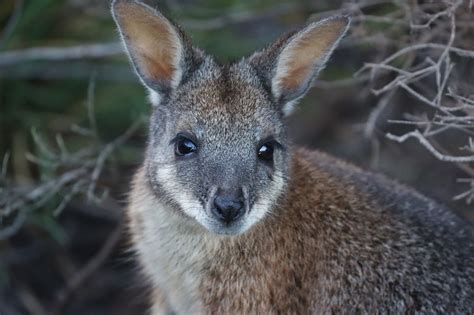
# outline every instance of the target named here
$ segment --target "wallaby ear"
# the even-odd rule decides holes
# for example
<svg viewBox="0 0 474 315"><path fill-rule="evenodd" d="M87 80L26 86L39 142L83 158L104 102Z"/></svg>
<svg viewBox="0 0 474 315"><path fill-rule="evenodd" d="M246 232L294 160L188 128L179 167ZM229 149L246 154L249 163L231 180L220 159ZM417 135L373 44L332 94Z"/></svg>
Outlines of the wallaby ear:
<svg viewBox="0 0 474 315"><path fill-rule="evenodd" d="M119 30L124 45L138 75L146 87L154 91L158 95L151 95L152 102L157 103L161 97L179 85L189 68L186 64L192 57L192 47L178 27L156 10L140 2L131 0L115 0L112 4L112 13Z"/></svg>
<svg viewBox="0 0 474 315"><path fill-rule="evenodd" d="M337 16L309 24L300 30L277 40L274 44L250 57L250 61L261 75L265 77L275 99L282 106L282 110L285 115L289 115L292 111L296 101L304 95L309 89L320 70L323 69L332 52L346 32L350 24L350 18L343 16Z"/></svg>

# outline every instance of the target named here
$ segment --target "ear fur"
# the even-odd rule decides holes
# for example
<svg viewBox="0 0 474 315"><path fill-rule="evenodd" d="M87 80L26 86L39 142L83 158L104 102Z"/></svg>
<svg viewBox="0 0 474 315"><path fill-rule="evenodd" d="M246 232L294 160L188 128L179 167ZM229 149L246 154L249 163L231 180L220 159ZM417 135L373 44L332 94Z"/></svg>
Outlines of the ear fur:
<svg viewBox="0 0 474 315"><path fill-rule="evenodd" d="M274 44L262 52L257 53L250 57L250 61L256 68L267 80L273 96L282 107L282 110L285 115L289 115L297 101L308 91L317 75L321 71L337 45L346 32L350 24L350 18L343 16L334 17L311 23L307 25L300 30L288 36L281 38Z"/></svg>
<svg viewBox="0 0 474 315"><path fill-rule="evenodd" d="M159 103L162 96L179 85L188 69L186 62L192 58L192 48L178 27L166 18L159 12L143 3L131 0L115 0L112 4L112 14L116 23L126 50L131 61L139 77L145 86L150 89L150 98L154 104Z"/></svg>

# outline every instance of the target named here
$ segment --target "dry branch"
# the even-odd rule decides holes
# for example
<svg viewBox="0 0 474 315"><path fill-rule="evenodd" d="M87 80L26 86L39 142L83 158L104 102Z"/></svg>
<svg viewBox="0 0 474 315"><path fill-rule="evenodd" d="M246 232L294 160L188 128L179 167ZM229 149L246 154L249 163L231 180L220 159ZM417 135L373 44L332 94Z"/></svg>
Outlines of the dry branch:
<svg viewBox="0 0 474 315"><path fill-rule="evenodd" d="M369 116L364 133L369 138L374 137L374 131L381 115L388 106L394 106L393 101L396 95L402 92L411 96L414 104L419 103L428 106L428 111L422 115L405 115L405 119L393 119L389 122L415 127L414 129L398 136L391 133L385 134L388 139L401 143L411 138L415 139L435 157L442 161L453 163L470 176L474 176L470 163L474 162L474 153L471 142L474 125L474 113L472 109L474 102L474 90L463 92L458 89L459 79L453 75L457 66L452 59L474 59L474 50L465 48L471 43L468 34L472 34L472 22L474 15L470 9L472 4L462 0L450 1L445 0L431 3L414 3L402 5L397 1L390 1L400 9L391 14L391 18L396 17L398 33L402 25L408 33L404 40L399 40L397 45L388 50L388 56L383 56L379 62L367 62L355 75L370 73L371 82L379 82L383 85L372 88L372 93L380 98L378 105ZM456 151L443 149L435 138L441 134L447 134L456 131L458 139L465 139L466 144L463 149L470 154L461 156ZM468 201L469 191L456 196L456 200L464 198ZM391 26L396 24L391 20ZM382 18L378 22L385 22Z"/></svg>
<svg viewBox="0 0 474 315"><path fill-rule="evenodd" d="M62 199L52 213L58 215L72 199L78 195L83 195L90 201L99 203L105 199L97 196L97 188L100 177L106 167L106 163L116 150L132 137L137 132L144 122L143 118L136 120L124 133L114 140L106 144L102 144L97 133L94 111L94 79L91 79L88 91L87 108L89 120L89 127L78 127L74 128L81 131L80 135L92 141L90 146L72 153L67 148L60 134L56 136L57 149L52 148L37 132L33 132L33 138L38 149L44 157L39 157L32 154L27 156L30 161L40 166L54 170L61 169L61 173L39 183L32 187L23 187L15 185L8 180L6 167L8 160L8 154L4 158L0 175L0 240L8 238L15 234L22 226L28 213L42 207L59 195ZM11 222L7 224L7 217Z"/></svg>
<svg viewBox="0 0 474 315"><path fill-rule="evenodd" d="M13 50L0 53L0 66L12 65L28 61L53 61L80 60L90 58L101 58L120 55L124 52L121 44L117 42L112 42L110 43L105 43L85 45L81 45L69 47L41 47Z"/></svg>
<svg viewBox="0 0 474 315"><path fill-rule="evenodd" d="M104 244L96 254L80 269L73 275L66 285L66 286L59 294L56 303L54 307L53 314L63 314L64 310L72 298L80 289L98 270L101 267L117 245L122 234L122 219L121 219L112 233L108 237Z"/></svg>

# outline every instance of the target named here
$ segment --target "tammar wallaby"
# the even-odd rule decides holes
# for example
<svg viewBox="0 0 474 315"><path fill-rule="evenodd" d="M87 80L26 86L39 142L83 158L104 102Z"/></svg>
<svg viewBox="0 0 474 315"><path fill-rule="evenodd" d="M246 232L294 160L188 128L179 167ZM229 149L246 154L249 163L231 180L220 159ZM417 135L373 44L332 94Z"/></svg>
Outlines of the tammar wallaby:
<svg viewBox="0 0 474 315"><path fill-rule="evenodd" d="M152 108L148 144L144 162L134 178L128 211L129 231L141 266L151 289L150 303L153 314L309 314L474 314L474 229L443 206L404 186L378 175L369 173L325 154L296 148L289 143L285 121L298 101L307 91L350 25L349 17L338 16L311 23L282 37L266 48L231 64L222 64L193 46L181 29L155 9L137 1L115 0L112 5L112 12L128 55L141 81L149 92Z"/></svg>

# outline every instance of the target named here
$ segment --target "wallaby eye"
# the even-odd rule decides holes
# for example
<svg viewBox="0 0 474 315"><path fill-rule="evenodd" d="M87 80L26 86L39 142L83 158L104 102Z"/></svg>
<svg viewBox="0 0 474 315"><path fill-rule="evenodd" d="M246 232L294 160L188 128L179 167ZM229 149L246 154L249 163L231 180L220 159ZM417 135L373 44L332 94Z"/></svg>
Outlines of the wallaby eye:
<svg viewBox="0 0 474 315"><path fill-rule="evenodd" d="M272 143L267 142L267 143L262 144L259 148L257 152L258 157L262 160L268 161L272 161L273 160L274 146Z"/></svg>
<svg viewBox="0 0 474 315"><path fill-rule="evenodd" d="M186 156L193 153L197 150L197 145L191 140L190 139L183 136L179 136L176 140L175 145L175 154L178 156Z"/></svg>

